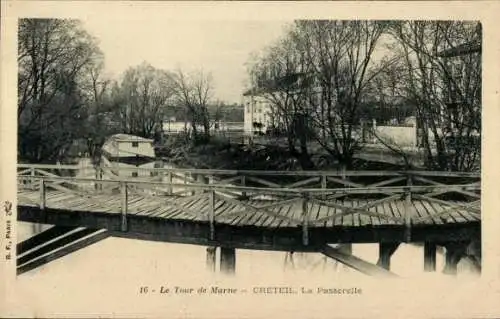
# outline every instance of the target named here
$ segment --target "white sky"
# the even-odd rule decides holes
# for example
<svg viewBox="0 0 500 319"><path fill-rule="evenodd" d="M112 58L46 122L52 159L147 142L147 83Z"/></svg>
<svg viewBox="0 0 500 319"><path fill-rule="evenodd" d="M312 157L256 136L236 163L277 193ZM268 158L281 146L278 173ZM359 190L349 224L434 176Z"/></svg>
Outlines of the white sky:
<svg viewBox="0 0 500 319"><path fill-rule="evenodd" d="M245 64L249 59L252 52L257 52L277 39L282 33L286 22L280 21L224 21L178 20L172 21L140 19L136 20L112 19L98 19L86 18L83 25L89 33L98 39L100 48L105 56L105 69L114 77L120 76L128 67L135 66L145 61L157 68L169 70L174 70L179 67L187 71L201 68L206 72L212 72L214 80L214 98L233 103L241 102L247 76Z"/></svg>

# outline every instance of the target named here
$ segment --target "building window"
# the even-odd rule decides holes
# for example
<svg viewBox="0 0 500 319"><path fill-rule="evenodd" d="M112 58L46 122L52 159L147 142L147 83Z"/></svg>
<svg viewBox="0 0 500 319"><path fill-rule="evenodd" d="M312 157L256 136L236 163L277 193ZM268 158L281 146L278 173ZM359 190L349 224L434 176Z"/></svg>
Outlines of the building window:
<svg viewBox="0 0 500 319"><path fill-rule="evenodd" d="M138 143L139 144L136 140L136 142L132 142L132 147L138 147Z"/></svg>
<svg viewBox="0 0 500 319"><path fill-rule="evenodd" d="M132 172L132 177L138 177L138 172Z"/></svg>

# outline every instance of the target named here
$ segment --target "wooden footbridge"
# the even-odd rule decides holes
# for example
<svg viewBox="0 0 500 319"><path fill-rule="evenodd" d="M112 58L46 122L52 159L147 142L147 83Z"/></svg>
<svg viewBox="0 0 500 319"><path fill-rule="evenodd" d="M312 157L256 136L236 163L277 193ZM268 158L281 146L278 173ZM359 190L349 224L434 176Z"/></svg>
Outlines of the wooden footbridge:
<svg viewBox="0 0 500 319"><path fill-rule="evenodd" d="M110 236L207 246L207 265L215 270L215 249L221 247L221 271L232 273L235 269L236 249L250 249L292 252L320 252L364 273L374 275L393 275L390 271L390 257L401 243L424 243L424 267L428 272L436 269L436 246L446 247L446 272L455 274L460 258L470 258L480 269L480 234L481 222L479 173L429 172L416 171L398 172L366 171L245 171L145 168L120 169L84 167L76 165L42 165L20 164L18 168L18 221L55 225L53 227L18 244L18 274L25 272ZM350 255L349 251L332 247L331 244L351 244L354 243L378 243L380 248L377 266Z"/></svg>

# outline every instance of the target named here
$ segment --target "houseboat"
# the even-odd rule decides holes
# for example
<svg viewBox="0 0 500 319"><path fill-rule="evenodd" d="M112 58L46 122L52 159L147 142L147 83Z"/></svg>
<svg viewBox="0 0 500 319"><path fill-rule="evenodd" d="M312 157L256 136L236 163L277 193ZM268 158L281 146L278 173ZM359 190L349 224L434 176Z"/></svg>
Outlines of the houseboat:
<svg viewBox="0 0 500 319"><path fill-rule="evenodd" d="M102 162L104 167L109 169L105 171L111 172L115 176L124 178L127 177L144 177L152 175L152 172L145 170L134 170L134 168L153 168L157 167L155 160L155 152L152 138L149 139L127 134L116 134L109 137L102 147Z"/></svg>

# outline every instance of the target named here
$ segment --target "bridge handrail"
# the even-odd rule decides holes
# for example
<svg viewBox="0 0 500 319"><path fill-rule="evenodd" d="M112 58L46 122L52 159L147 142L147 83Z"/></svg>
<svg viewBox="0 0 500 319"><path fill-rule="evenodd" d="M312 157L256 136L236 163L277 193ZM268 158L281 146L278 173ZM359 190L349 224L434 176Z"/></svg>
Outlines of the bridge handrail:
<svg viewBox="0 0 500 319"><path fill-rule="evenodd" d="M407 176L411 175L420 176L447 177L458 177L481 178L481 172L465 172L443 171L419 171L415 170L405 171L383 171L369 170L343 171L339 170L319 171L284 171L262 170L234 170L212 169L171 168L156 168L134 167L102 167L108 169L116 169L120 171L145 171L161 173L183 173L217 175L229 175L268 176L306 176L310 177L329 176ZM38 164L18 164L18 168L29 169L51 169L74 170L86 170L84 169L95 170L94 166L68 165Z"/></svg>
<svg viewBox="0 0 500 319"><path fill-rule="evenodd" d="M394 193L417 192L429 192L439 190L457 189L462 190L480 190L481 186L477 183L450 185L428 185L422 186L418 185L404 186L373 186L359 187L337 188L297 188L275 187L257 187L217 184L191 183L171 183L167 181L137 181L122 179L104 180L92 178L59 177L45 176L18 176L19 180L42 181L47 182L62 181L81 182L101 184L111 184L142 185L176 187L197 190L226 190L269 193L271 191L274 193L292 193L296 194L305 193L313 193L317 194L328 193L359 194Z"/></svg>

